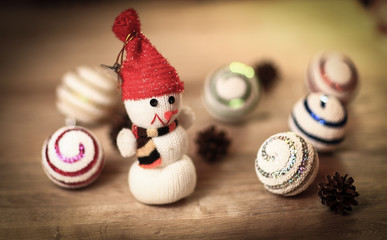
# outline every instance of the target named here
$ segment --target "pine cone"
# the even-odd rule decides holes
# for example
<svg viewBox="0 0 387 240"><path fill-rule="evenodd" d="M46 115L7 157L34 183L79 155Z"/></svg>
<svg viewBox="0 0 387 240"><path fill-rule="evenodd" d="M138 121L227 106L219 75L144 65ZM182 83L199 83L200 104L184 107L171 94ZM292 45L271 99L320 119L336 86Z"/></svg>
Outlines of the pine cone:
<svg viewBox="0 0 387 240"><path fill-rule="evenodd" d="M231 143L230 139L227 139L226 132L222 131L217 131L213 125L208 128L198 133L196 140L198 147L198 154L205 160L209 162L214 162L225 156Z"/></svg>
<svg viewBox="0 0 387 240"><path fill-rule="evenodd" d="M262 85L265 90L269 90L273 85L279 77L278 74L278 72L274 64L268 61L264 61L256 65L255 70L257 74L258 78Z"/></svg>
<svg viewBox="0 0 387 240"><path fill-rule="evenodd" d="M124 128L128 128L130 129L132 125L131 121L128 116L126 112L122 112L117 114L116 115L112 121L110 128L109 136L112 144L118 151L118 147L116 141L118 135L120 131Z"/></svg>
<svg viewBox="0 0 387 240"><path fill-rule="evenodd" d="M357 205L358 203L354 198L360 196L356 191L356 187L352 185L355 180L351 177L347 179L348 174L341 177L339 173L335 172L333 177L327 175L328 183L319 183L318 185L319 189L318 194L321 199L321 203L328 206L330 210L334 211L343 215L348 214L352 210L351 205Z"/></svg>

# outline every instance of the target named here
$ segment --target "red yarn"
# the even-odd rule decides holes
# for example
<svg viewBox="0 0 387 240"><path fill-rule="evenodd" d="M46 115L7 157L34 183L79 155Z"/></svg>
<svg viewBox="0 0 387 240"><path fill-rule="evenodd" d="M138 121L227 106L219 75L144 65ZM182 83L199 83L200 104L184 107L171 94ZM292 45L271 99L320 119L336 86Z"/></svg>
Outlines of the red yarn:
<svg viewBox="0 0 387 240"><path fill-rule="evenodd" d="M113 31L120 40L124 42L127 38L128 34L135 32L136 33L129 38L125 46L127 53L126 58L121 67L120 73L122 81L122 100L136 100L160 96L173 93L178 93L184 91L184 84L180 79L176 71L140 31L140 24L138 16L135 10L129 9L121 13L115 20L113 27Z"/></svg>
<svg viewBox="0 0 387 240"><path fill-rule="evenodd" d="M125 42L126 39L129 34L134 33L140 33L140 23L139 18L136 11L133 9L127 9L118 15L115 20L112 29L115 34L121 41Z"/></svg>

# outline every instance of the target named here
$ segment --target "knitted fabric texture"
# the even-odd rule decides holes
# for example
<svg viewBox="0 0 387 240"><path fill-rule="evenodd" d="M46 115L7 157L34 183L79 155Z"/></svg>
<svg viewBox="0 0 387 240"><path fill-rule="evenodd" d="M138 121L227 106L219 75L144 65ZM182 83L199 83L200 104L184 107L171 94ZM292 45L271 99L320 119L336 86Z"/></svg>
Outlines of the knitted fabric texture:
<svg viewBox="0 0 387 240"><path fill-rule="evenodd" d="M119 100L117 94L116 83L112 71L99 67L79 66L73 71L66 72L63 76L61 84L58 87L56 92L57 96L56 104L59 111L67 117L86 124L97 124L107 119L114 110Z"/></svg>
<svg viewBox="0 0 387 240"><path fill-rule="evenodd" d="M345 134L345 129L347 121L347 113L344 107L336 97L332 96L328 96L321 93L312 93L307 96L299 100L295 105L289 117L289 124L290 130L296 132L308 141L319 151L328 151L333 150L344 140Z"/></svg>
<svg viewBox="0 0 387 240"><path fill-rule="evenodd" d="M162 160L160 154L157 150L156 146L152 138L162 136L167 134L175 130L178 124L177 119L173 123L167 126L155 129L147 129L139 127L135 125L132 125L132 131L135 136L137 140L137 149L136 154L138 159L140 163L139 165L144 168L153 168L157 166L161 165Z"/></svg>
<svg viewBox="0 0 387 240"><path fill-rule="evenodd" d="M196 184L196 171L192 161L187 155L183 155L181 159L171 164L169 164L164 167L160 167L149 169L144 169L136 163L133 163L129 172L128 180L130 189L134 197L139 201L146 204L166 204L175 202L189 195L194 191Z"/></svg>
<svg viewBox="0 0 387 240"><path fill-rule="evenodd" d="M122 156L127 157L137 155L138 160L132 164L129 173L129 187L134 197L139 201L146 204L166 204L174 202L191 194L196 186L196 171L191 159L186 155L188 144L188 137L184 128L186 120L179 121L179 126L176 119L184 112L180 109L181 101L181 96L184 86L176 71L141 32L137 13L132 8L122 12L115 20L113 27L113 31L120 40L125 43L114 65L121 78L122 99L129 117L133 124L130 129L125 128L120 131L117 137L117 145ZM126 50L126 57L123 56Z"/></svg>
<svg viewBox="0 0 387 240"><path fill-rule="evenodd" d="M268 138L259 149L255 163L256 172L259 179L267 190L273 193L286 196L292 196L300 193L306 189L313 181L316 177L319 166L319 161L318 156L311 144L307 143L303 138L296 134L291 132L286 132L284 133L279 133Z"/></svg>
<svg viewBox="0 0 387 240"><path fill-rule="evenodd" d="M88 185L97 179L104 165L104 156L102 148L95 136L86 129L81 127L63 127L51 135L44 144L42 150L42 163L43 169L47 176L56 184L65 188L80 188Z"/></svg>
<svg viewBox="0 0 387 240"><path fill-rule="evenodd" d="M316 55L311 62L307 71L305 80L306 86L309 92L320 92L337 97L343 104L349 103L353 98L355 96L359 79L356 67L350 58L341 53L335 52L327 52Z"/></svg>
<svg viewBox="0 0 387 240"><path fill-rule="evenodd" d="M122 81L122 100L124 101L128 99L133 100L142 99L151 97L164 95L170 93L178 93L184 91L184 84L180 79L176 71L141 32L139 19L136 10L129 9L122 12L115 20L113 27L113 31L120 40L124 42L127 54L126 59L120 69L120 74Z"/></svg>

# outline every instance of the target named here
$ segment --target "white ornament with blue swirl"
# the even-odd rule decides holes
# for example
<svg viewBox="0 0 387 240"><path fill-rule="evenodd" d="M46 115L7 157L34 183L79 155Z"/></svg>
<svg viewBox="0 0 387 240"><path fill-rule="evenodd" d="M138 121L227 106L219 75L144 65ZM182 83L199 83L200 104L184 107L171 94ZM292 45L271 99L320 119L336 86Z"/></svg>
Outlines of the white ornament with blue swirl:
<svg viewBox="0 0 387 240"><path fill-rule="evenodd" d="M298 101L295 105L289 117L289 126L290 130L296 132L307 140L319 151L330 151L335 149L340 143L344 141L348 117L346 109L336 97L327 95L320 93L312 93Z"/></svg>

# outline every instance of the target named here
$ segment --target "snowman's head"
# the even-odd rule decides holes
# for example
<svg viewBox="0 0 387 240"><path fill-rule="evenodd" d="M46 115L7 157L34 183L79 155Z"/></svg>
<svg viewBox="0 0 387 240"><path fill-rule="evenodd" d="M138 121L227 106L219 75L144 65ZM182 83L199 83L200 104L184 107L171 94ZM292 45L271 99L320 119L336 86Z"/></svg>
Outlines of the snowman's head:
<svg viewBox="0 0 387 240"><path fill-rule="evenodd" d="M165 95L136 100L125 100L124 103L127 112L132 122L136 125L143 128L158 128L169 125L175 120L180 112L181 101L182 101L181 93L173 93Z"/></svg>

